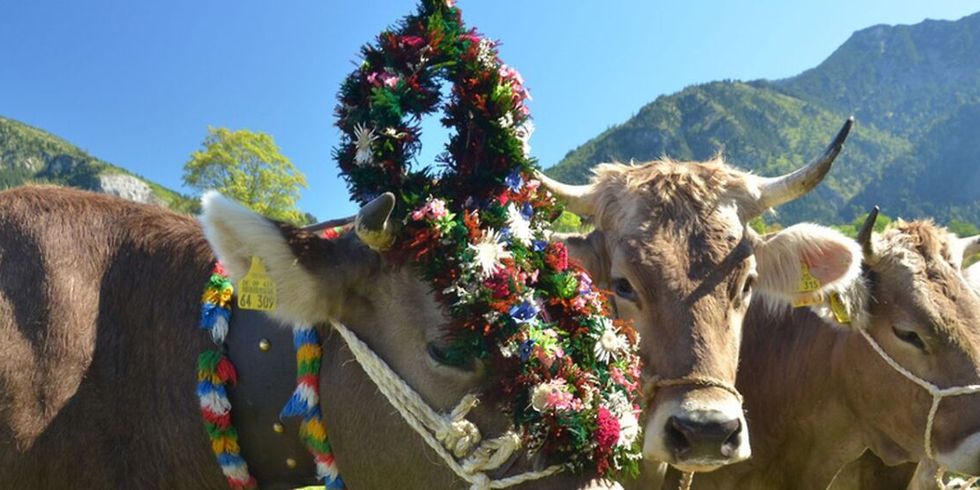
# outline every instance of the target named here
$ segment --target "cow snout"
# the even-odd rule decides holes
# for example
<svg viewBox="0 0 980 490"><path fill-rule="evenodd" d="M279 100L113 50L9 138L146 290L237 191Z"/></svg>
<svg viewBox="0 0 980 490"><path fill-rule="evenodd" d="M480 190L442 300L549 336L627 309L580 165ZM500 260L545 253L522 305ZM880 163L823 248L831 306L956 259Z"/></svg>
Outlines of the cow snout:
<svg viewBox="0 0 980 490"><path fill-rule="evenodd" d="M673 416L669 418L665 430L667 446L677 461L694 460L692 461L728 460L734 456L741 442L742 424L740 419L722 417L717 414L705 414L693 413L686 416Z"/></svg>

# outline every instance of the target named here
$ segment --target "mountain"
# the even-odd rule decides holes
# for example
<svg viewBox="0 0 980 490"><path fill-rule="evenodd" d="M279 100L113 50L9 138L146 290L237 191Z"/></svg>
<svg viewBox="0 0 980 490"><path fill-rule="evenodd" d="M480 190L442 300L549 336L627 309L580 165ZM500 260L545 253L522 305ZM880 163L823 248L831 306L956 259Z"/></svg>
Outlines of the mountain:
<svg viewBox="0 0 980 490"><path fill-rule="evenodd" d="M881 204L884 213L909 218L933 216L943 222L954 219L980 223L980 40L980 13L954 21L927 21L911 26L876 26L856 32L819 66L784 80L722 81L692 86L674 94L662 96L641 108L634 117L601 133L569 153L547 172L554 177L578 184L587 180L592 166L602 161L646 161L666 155L679 160L704 160L721 151L730 163L762 175L776 175L796 168L820 152L846 117L854 113L858 123L830 176L809 196L780 208L777 220L788 223L806 220L830 223L849 222L875 204Z"/></svg>
<svg viewBox="0 0 980 490"><path fill-rule="evenodd" d="M197 205L196 201L116 166L93 157L77 147L54 135L11 119L0 117L0 190L28 183L46 183L76 187L105 193L145 203L164 205L180 212L194 212Z"/></svg>

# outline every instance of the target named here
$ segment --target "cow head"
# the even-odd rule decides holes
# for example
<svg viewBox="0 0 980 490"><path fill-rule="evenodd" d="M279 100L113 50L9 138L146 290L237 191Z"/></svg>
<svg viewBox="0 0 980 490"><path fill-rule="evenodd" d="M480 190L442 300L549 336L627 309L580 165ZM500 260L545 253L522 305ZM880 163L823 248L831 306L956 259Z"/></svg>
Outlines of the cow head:
<svg viewBox="0 0 980 490"><path fill-rule="evenodd" d="M357 230L330 241L286 224L276 223L212 192L204 196L202 221L208 241L234 280L246 274L252 257L260 257L277 288L278 304L272 315L286 324L323 324L332 320L346 325L377 354L434 409L449 413L466 394L482 392L491 381L479 360L460 361L445 356L448 318L431 292L431 286L421 281L412 266L393 265L378 252L391 244L389 216L396 201L390 193L364 206L355 220ZM389 485L395 473L405 488L457 488L461 483L402 420L355 363L344 356L345 347L324 358L320 392L324 393L324 411L339 466L350 486L375 487ZM491 403L477 405L467 416L486 438L500 436L512 421ZM582 488L586 482L576 475L562 474L529 483L529 488ZM541 458L519 458L509 468L514 473L543 468ZM406 455L412 455L427 463L420 465Z"/></svg>
<svg viewBox="0 0 980 490"><path fill-rule="evenodd" d="M859 276L860 251L854 242L829 229L812 225L798 225L765 237L758 236L746 223L767 209L799 197L817 185L830 168L851 125L850 119L821 158L786 176L766 179L735 169L718 160L699 163L662 160L639 165L604 164L597 167L591 184L571 186L540 176L547 187L567 200L570 210L593 218L597 230L584 237L567 238L572 254L613 294L616 314L633 320L640 334L648 387L662 386L648 393L644 453L646 458L670 463L683 470L706 471L750 457L750 446L739 395L729 388L735 384L742 320L754 290L789 300L797 296L802 264L820 281L820 290L837 287ZM657 383L677 379L680 383Z"/></svg>
<svg viewBox="0 0 980 490"><path fill-rule="evenodd" d="M941 388L980 384L980 293L972 289L960 268L963 257L976 251L977 238L961 239L929 221L898 222L881 235L873 235L868 224L860 238L865 254L865 278L846 300L852 311L853 323L839 327L864 329L888 356L916 376ZM890 464L924 459L927 418L933 399L925 390L907 379L884 361L861 336L853 335L844 363L847 399L866 427L866 436L873 451ZM980 475L980 393L942 398L929 437L936 462L954 471ZM818 309L828 322L837 324L837 318L823 309Z"/></svg>

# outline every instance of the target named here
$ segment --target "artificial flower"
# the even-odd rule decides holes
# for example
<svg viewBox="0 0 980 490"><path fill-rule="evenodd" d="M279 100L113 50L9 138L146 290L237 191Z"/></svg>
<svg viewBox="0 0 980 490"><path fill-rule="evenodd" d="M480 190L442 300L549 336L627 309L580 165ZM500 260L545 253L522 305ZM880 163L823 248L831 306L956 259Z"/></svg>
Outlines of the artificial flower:
<svg viewBox="0 0 980 490"><path fill-rule="evenodd" d="M363 166L371 164L373 160L373 153L371 146L377 138L373 128L369 128L359 123L354 127L354 132L356 152L354 160L357 165Z"/></svg>
<svg viewBox="0 0 980 490"><path fill-rule="evenodd" d="M605 317L597 317L599 320L600 330L592 336L597 340L594 349L594 353L597 360L603 363L608 363L612 359L616 359L628 348L629 344L625 336L619 334L611 321Z"/></svg>
<svg viewBox="0 0 980 490"><path fill-rule="evenodd" d="M522 245L529 246L534 237L530 222L512 202L507 209L507 224L512 238Z"/></svg>
<svg viewBox="0 0 980 490"><path fill-rule="evenodd" d="M469 244L468 247L475 252L474 264L479 270L480 277L485 280L502 268L502 260L512 257L510 252L506 250L505 246L501 241L500 233L492 228L488 228L479 242Z"/></svg>

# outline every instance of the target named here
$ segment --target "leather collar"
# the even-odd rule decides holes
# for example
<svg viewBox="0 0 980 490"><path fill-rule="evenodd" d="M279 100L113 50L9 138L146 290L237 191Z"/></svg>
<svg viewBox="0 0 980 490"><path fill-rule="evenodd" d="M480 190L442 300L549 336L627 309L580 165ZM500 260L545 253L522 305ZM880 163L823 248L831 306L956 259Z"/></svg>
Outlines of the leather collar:
<svg viewBox="0 0 980 490"><path fill-rule="evenodd" d="M296 388L296 359L291 330L259 311L241 310L234 306L232 312L232 320L226 340L228 355L238 372L238 381L228 392L232 407L233 423L238 432L242 453L251 473L260 483L261 487L280 486L298 487L321 484L315 478L316 472L312 457L299 436L300 416L279 420L279 413Z"/></svg>

